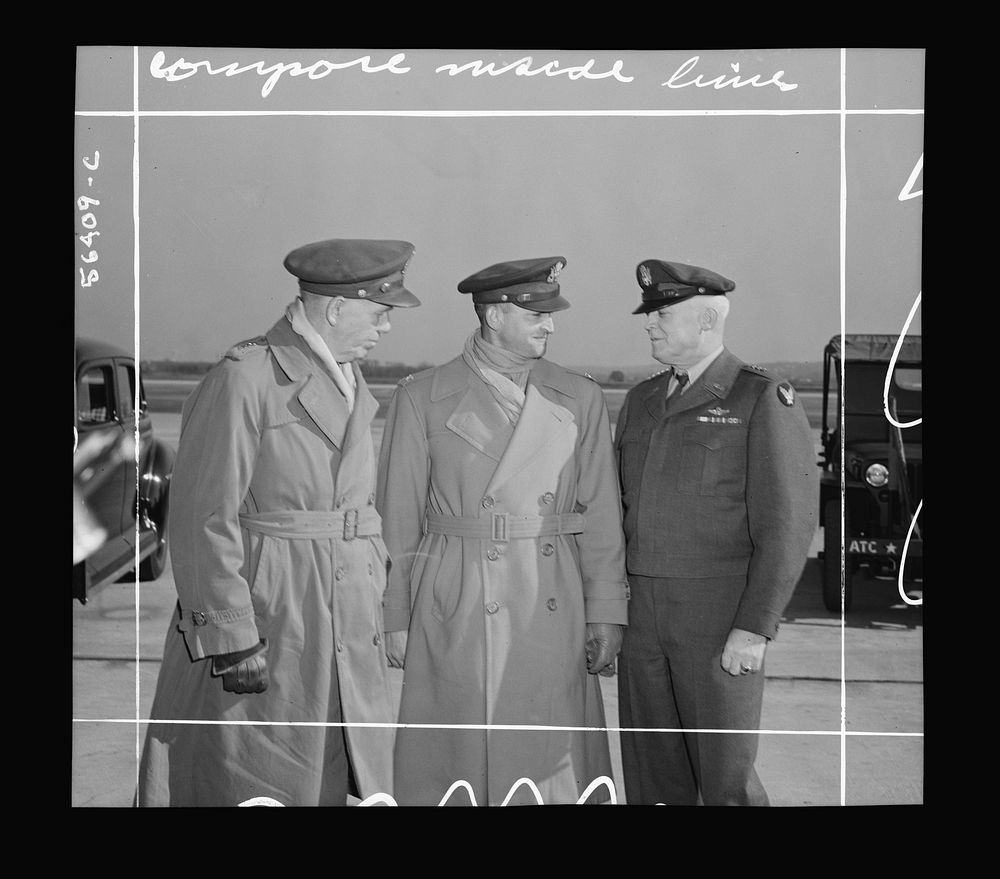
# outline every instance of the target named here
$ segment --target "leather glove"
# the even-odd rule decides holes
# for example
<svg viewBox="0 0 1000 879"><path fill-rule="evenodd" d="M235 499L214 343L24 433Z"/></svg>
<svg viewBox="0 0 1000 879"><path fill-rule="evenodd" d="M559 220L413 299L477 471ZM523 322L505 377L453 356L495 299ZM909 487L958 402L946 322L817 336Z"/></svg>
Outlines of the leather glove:
<svg viewBox="0 0 1000 879"><path fill-rule="evenodd" d="M405 657L407 641L407 630L384 632L384 641L388 667L403 669Z"/></svg>
<svg viewBox="0 0 1000 879"><path fill-rule="evenodd" d="M623 627L617 624L601 623L588 623L586 627L586 635L585 650L588 672L592 674L600 674L604 676L613 676L615 672L615 659L620 650L623 638Z"/></svg>
<svg viewBox="0 0 1000 879"><path fill-rule="evenodd" d="M265 692L269 685L269 675L266 660L266 652L267 642L264 638L259 644L246 650L212 656L212 676L221 678L224 691L240 694Z"/></svg>

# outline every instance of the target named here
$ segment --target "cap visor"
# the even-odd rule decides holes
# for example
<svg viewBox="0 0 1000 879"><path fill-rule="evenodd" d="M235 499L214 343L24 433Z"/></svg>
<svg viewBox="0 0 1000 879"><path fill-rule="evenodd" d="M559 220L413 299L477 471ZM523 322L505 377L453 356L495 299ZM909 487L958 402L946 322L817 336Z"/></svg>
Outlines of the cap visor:
<svg viewBox="0 0 1000 879"><path fill-rule="evenodd" d="M559 294L551 299L533 302L521 303L511 300L514 304L527 310L544 313L549 313L564 310L570 308L570 303Z"/></svg>
<svg viewBox="0 0 1000 879"><path fill-rule="evenodd" d="M666 306L671 306L700 294L694 294L684 295L656 301L645 302L641 303L639 307L633 310L631 314L641 314L656 311Z"/></svg>
<svg viewBox="0 0 1000 879"><path fill-rule="evenodd" d="M374 301L379 303L396 307L415 307L421 304L420 300L411 292L403 287L392 290L384 294L370 297L370 301Z"/></svg>

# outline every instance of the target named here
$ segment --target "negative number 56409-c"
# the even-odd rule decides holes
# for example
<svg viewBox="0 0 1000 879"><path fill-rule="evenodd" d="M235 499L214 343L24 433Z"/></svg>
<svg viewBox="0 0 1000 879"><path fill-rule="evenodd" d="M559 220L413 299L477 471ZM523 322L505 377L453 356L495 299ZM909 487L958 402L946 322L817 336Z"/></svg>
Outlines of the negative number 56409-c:
<svg viewBox="0 0 1000 879"><path fill-rule="evenodd" d="M97 250L93 248L94 239L101 234L97 229L97 217L90 208L101 204L98 199L83 195L77 199L77 209L82 212L81 223L86 232L78 236L80 241L90 251L80 257L82 262L89 265L98 262L98 255ZM81 288L88 288L99 280L99 273L95 267L88 270L79 266ZM93 160L88 157L83 158L83 164L90 171L95 171L99 167L100 155L99 150L95 150ZM88 175L87 182L88 187L92 187L94 178Z"/></svg>

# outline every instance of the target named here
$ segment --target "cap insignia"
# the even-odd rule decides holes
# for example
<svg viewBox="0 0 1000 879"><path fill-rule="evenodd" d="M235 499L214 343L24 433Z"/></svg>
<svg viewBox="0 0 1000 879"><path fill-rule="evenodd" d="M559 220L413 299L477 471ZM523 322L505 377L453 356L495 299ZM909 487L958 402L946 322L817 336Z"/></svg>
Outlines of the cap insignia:
<svg viewBox="0 0 1000 879"><path fill-rule="evenodd" d="M561 261L557 261L550 271L547 280L548 283L554 283L564 266L564 265Z"/></svg>
<svg viewBox="0 0 1000 879"><path fill-rule="evenodd" d="M645 265L641 265L639 269L641 283L647 287L651 285L652 279L649 268Z"/></svg>

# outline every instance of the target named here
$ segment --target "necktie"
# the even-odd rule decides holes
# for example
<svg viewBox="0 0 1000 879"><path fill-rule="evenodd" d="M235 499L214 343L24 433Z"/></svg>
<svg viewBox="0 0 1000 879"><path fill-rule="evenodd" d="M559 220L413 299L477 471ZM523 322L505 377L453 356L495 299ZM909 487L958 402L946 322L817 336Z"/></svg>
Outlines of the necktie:
<svg viewBox="0 0 1000 879"><path fill-rule="evenodd" d="M681 393L686 385L689 381L689 376L687 372L674 368L672 377L674 384L673 389L668 392L667 396L672 397Z"/></svg>

